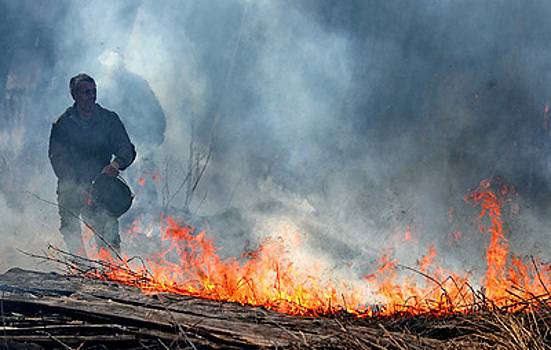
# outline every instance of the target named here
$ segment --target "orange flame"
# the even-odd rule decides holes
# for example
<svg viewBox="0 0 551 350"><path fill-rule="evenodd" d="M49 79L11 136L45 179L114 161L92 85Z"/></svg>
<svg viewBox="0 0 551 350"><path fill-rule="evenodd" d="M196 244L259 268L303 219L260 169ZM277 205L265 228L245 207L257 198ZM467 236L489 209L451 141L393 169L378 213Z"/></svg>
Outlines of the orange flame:
<svg viewBox="0 0 551 350"><path fill-rule="evenodd" d="M491 221L491 225L487 230L490 235L490 242L486 252L487 271L484 284L487 291L487 296L493 299L507 297L506 292L502 287L507 284L506 271L506 265L509 251L508 242L504 235L502 215L502 201L499 195L503 196L507 195L509 191L506 186L502 186L499 192L495 193L491 188L491 179L486 179L481 182L479 188L472 192L468 199L481 206L482 210L478 218L481 219L487 214Z"/></svg>
<svg viewBox="0 0 551 350"><path fill-rule="evenodd" d="M516 310L518 301L508 291L514 288L517 297L533 298L546 293L545 285L550 283L551 266L534 260L531 266L518 257L509 257L509 248L503 227L502 206L513 191L504 185L497 191L492 188L492 180L483 180L479 187L467 196L468 200L481 207L480 221L489 220L490 226L482 230L490 235L486 258L487 267L483 283L484 291L483 297L476 293L467 273L459 274L447 271L437 265L437 249L431 246L427 255L418 260L418 270L401 265L388 254L380 258L378 271L364 276L362 284L353 285L324 276L317 261L309 265L297 264L292 254L300 243L293 240L292 244L282 239L269 238L262 242L258 249L246 252L241 258L220 259L212 241L204 231L198 232L192 227L180 225L171 218L162 219L161 242L163 249L147 258L145 265L137 265L125 257L122 262L116 260L106 251L102 250L94 257L111 263L111 268L89 276L95 278L104 278L140 287L145 293L168 292L264 307L289 314L314 316L344 311L363 317L378 315L430 313L440 315L456 312L469 312L478 307L506 307L510 310ZM408 270L413 273L406 275L398 270ZM368 306L366 302L377 303L376 307Z"/></svg>
<svg viewBox="0 0 551 350"><path fill-rule="evenodd" d="M103 271L104 278L138 286L146 292L168 292L202 297L217 300L268 307L284 313L303 315L315 315L332 313L342 310L357 312L355 308L361 303L360 291L347 291L348 287L344 282L338 285L330 281L319 280L293 263L282 241L274 239L268 239L262 243L258 249L250 252L246 256L246 261L242 263L235 258L223 260L217 255L212 240L202 231L196 234L194 229L188 226L180 226L172 218L167 218L161 239L166 246L164 250L146 259L148 268L134 266L131 270L127 259L117 268L110 271ZM115 263L115 259L111 257L107 251L102 250L94 258ZM136 275L147 276L141 283L136 283Z"/></svg>

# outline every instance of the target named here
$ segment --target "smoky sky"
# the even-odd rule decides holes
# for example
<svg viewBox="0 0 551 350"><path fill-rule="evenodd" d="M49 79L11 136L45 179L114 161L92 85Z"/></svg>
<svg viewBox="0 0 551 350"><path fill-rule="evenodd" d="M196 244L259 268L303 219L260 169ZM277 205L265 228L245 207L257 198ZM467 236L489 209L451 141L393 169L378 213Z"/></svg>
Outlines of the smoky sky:
<svg viewBox="0 0 551 350"><path fill-rule="evenodd" d="M188 159L190 141L201 150L212 148L212 157L189 208L196 216L212 217L236 210L253 229L260 219L272 216L294 222L317 240L319 246L339 259L370 256L389 246L398 246L397 236L409 226L423 247L431 242L447 253L452 261L481 256L483 237L477 237L474 221L478 210L464 201L464 196L482 180L496 175L517 188L521 211L508 226L512 246L524 254L538 254L549 259L547 223L550 196L549 133L544 107L551 102L550 66L551 62L551 5L545 1L328 1L256 1L238 0L216 1L43 1L0 1L0 48L0 84L4 158L19 166L5 167L11 182L3 179L3 186L38 193L55 202L55 179L48 164L45 150L50 125L71 103L66 81L81 70L97 78L99 103L116 111L112 96L133 94L139 81L151 88L151 102L162 107L166 120L165 140L159 147L140 142L137 153L154 158L154 166L162 170L168 164L174 176L167 178L174 190ZM48 238L58 241L56 209L44 209L40 203L4 194L3 217L10 218L8 237L26 235L44 223L31 216L24 225L12 217L23 210L28 216L40 208L47 213ZM448 245L450 231L474 232L470 241L456 248ZM10 120L11 103L24 110L20 137ZM136 78L114 86L112 69L122 69ZM106 52L116 52L124 68L105 61ZM30 87L14 87L12 80L23 81L30 74L33 82ZM176 210L185 198L176 196L173 204ZM146 202L156 211L157 199ZM418 251L402 253L416 259ZM25 181L14 175L24 170ZM14 152L13 141L22 144ZM13 103L14 93L21 98Z"/></svg>

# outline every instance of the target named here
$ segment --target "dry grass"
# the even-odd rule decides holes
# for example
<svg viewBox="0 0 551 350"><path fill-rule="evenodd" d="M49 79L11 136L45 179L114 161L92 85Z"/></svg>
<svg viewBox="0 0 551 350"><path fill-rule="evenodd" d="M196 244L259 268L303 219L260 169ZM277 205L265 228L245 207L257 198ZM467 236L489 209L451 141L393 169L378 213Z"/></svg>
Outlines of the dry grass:
<svg viewBox="0 0 551 350"><path fill-rule="evenodd" d="M485 298L473 298L477 301L464 309L464 313L451 313L444 316L429 313L413 315L404 313L391 316L362 318L347 313L335 314L315 319L315 329L307 322L302 322L300 316L295 319L282 318L286 323L272 322L292 340L284 346L280 344L272 348L305 349L383 349L408 350L439 349L465 349L482 350L491 349L524 350L551 350L551 295L548 288L543 288L546 292L542 295L534 295L519 289L510 292L511 298L507 307L498 307ZM108 280L109 271L122 268L107 262L91 260L71 255L61 251L57 253L43 258L63 264L75 275L96 279L103 277ZM127 276L130 280L135 279L136 286L148 279L142 274L136 274L126 266ZM180 348L193 348L192 342L186 341ZM165 349L166 345L161 344L154 348ZM472 293L483 295L474 289Z"/></svg>

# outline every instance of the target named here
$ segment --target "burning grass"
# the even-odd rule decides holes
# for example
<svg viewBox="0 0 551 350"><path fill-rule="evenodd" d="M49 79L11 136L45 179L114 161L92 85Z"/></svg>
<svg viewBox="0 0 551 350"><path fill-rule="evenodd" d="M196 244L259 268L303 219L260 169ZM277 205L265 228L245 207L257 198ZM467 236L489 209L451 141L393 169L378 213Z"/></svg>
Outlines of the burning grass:
<svg viewBox="0 0 551 350"><path fill-rule="evenodd" d="M290 251L298 242L292 240L291 248L285 240L267 239L256 250L248 252L239 258L221 259L217 253L213 243L204 232L196 233L192 227L178 225L171 217L162 219L161 252L143 259L115 256L104 250L91 257L75 256L51 246L45 258L61 263L73 274L93 280L113 281L138 288L146 294L169 293L263 308L285 314L307 317L321 317L337 327L324 336L316 336L309 339L296 337L295 347L371 349L375 348L412 349L438 348L459 349L471 348L484 349L550 349L551 325L551 295L548 287L551 283L551 265L532 257L520 258L510 253L502 216L503 206L511 203L514 190L493 179L484 181L466 196L467 201L480 208L479 220L482 233L489 236L486 254L486 273L480 283L472 284L469 275L447 271L435 264L436 250L432 247L426 256L421 258L417 268L404 266L387 256L380 257L378 270L363 277L364 286L353 286L324 277L317 265L298 266ZM366 327L374 332L357 331L358 326ZM365 300L378 300L367 305ZM404 276L404 269L410 274Z"/></svg>
<svg viewBox="0 0 551 350"><path fill-rule="evenodd" d="M257 349L412 349L549 349L551 345L551 312L548 302L539 299L523 301L525 309L514 312L495 308L468 314L455 313L442 316L401 314L360 318L347 313L334 314L323 317L296 317L259 308L171 294L145 295L138 289L98 280L13 269L0 276L0 323L0 348L48 349L53 348L76 349Z"/></svg>
<svg viewBox="0 0 551 350"><path fill-rule="evenodd" d="M90 259L75 256L51 247L50 258L67 265L70 270L89 278L110 280L137 287L146 293L166 292L263 307L286 314L308 316L325 316L345 312L361 318L379 316L431 314L435 317L458 313L467 314L490 310L513 312L551 303L547 286L551 284L551 265L530 257L525 260L510 253L502 216L503 205L512 202L513 189L494 179L486 179L465 197L467 201L481 208L479 219L482 233L489 235L489 244L486 254L486 274L478 289L470 282L469 275L447 271L435 264L436 250L432 247L426 256L420 259L418 268L405 267L386 256L381 257L378 270L364 277L364 286L352 285L323 277L318 265L312 264L305 267L297 265L291 251L300 244L296 240L267 239L256 250L248 252L239 258L220 259L213 244L204 231L196 234L193 228L179 225L171 218L162 219L161 251L145 259L114 256L104 249ZM411 272L406 278L400 269ZM366 304L366 300L376 300L376 303Z"/></svg>

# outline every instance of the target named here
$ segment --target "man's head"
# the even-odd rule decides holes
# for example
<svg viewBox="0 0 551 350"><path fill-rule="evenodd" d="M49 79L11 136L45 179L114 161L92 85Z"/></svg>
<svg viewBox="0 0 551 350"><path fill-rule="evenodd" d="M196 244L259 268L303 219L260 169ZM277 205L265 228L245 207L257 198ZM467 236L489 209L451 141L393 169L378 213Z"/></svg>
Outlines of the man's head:
<svg viewBox="0 0 551 350"><path fill-rule="evenodd" d="M96 99L96 85L94 79L88 75L83 73L80 73L70 79L70 88L71 94L77 106L81 111L89 113L92 112L95 105Z"/></svg>

